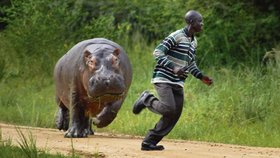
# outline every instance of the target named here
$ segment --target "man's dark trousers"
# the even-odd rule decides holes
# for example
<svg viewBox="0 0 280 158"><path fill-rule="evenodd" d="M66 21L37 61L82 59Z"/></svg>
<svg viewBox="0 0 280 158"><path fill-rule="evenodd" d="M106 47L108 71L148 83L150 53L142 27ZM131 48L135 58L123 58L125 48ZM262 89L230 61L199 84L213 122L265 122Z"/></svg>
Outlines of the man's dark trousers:
<svg viewBox="0 0 280 158"><path fill-rule="evenodd" d="M155 83L154 85L158 95L158 98L157 98L153 96L150 97L145 101L144 102L148 109L153 112L162 115L162 116L155 126L154 129L149 130L143 142L149 143L156 144L173 129L175 125L179 119L181 115L183 106L184 98L184 92L183 87L182 87L178 85L166 83Z"/></svg>

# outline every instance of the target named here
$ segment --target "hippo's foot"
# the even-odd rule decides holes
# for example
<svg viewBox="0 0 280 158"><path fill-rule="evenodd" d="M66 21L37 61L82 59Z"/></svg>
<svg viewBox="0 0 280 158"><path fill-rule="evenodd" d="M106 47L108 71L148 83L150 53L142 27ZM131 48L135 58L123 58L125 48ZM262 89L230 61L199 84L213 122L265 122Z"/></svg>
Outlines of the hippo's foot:
<svg viewBox="0 0 280 158"><path fill-rule="evenodd" d="M100 122L100 120L96 118L92 118L92 122L94 126L95 124L95 126L99 124Z"/></svg>
<svg viewBox="0 0 280 158"><path fill-rule="evenodd" d="M73 126L69 128L66 133L64 137L67 138L82 138L86 137L90 134L90 130L86 128L87 129L81 128L79 128L75 126ZM91 132L93 133L92 129Z"/></svg>
<svg viewBox="0 0 280 158"><path fill-rule="evenodd" d="M102 128L107 126L116 118L118 110L121 104L121 101L118 101L109 106L106 106L97 116L97 117L92 119L93 124L98 128Z"/></svg>
<svg viewBox="0 0 280 158"><path fill-rule="evenodd" d="M88 128L87 131L88 135L94 135L94 131L90 128Z"/></svg>
<svg viewBox="0 0 280 158"><path fill-rule="evenodd" d="M90 135L94 135L94 131L92 129L92 124L93 120L91 119L89 119L89 122L87 130L88 130L88 134Z"/></svg>
<svg viewBox="0 0 280 158"><path fill-rule="evenodd" d="M59 108L59 111L57 112L56 125L59 130L67 131L69 127L69 110L64 110L66 109Z"/></svg>

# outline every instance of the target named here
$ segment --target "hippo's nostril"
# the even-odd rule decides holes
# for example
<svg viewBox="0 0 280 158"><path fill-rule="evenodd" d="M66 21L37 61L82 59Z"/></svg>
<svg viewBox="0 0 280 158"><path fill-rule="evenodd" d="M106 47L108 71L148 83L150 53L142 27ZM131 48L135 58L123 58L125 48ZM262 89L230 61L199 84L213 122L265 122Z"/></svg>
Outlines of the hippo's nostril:
<svg viewBox="0 0 280 158"><path fill-rule="evenodd" d="M105 81L104 79L104 84L107 86L109 86L110 82L109 78L108 80L107 78Z"/></svg>
<svg viewBox="0 0 280 158"><path fill-rule="evenodd" d="M90 84L91 87L94 86L94 81L91 81Z"/></svg>
<svg viewBox="0 0 280 158"><path fill-rule="evenodd" d="M110 75L110 79L114 79L116 77L114 75Z"/></svg>

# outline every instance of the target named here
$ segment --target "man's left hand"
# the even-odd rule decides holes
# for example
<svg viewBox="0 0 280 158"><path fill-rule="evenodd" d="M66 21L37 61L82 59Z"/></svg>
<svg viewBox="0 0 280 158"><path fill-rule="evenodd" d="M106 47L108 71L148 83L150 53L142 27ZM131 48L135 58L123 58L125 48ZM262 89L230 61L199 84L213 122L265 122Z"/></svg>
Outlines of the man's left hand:
<svg viewBox="0 0 280 158"><path fill-rule="evenodd" d="M179 76L183 76L186 72L185 72L183 67L176 66L175 68L174 66L173 72Z"/></svg>

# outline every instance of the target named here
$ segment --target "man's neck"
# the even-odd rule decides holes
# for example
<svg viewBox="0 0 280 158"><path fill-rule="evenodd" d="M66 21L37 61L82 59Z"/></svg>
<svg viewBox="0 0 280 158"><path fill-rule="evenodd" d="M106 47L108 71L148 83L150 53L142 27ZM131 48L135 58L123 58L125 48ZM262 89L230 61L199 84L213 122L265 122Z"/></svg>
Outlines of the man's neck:
<svg viewBox="0 0 280 158"><path fill-rule="evenodd" d="M189 24L188 26L185 27L185 32L187 36L192 38L193 41L194 36L194 32L191 28Z"/></svg>
<svg viewBox="0 0 280 158"><path fill-rule="evenodd" d="M193 37L194 35L194 31L189 24L186 28L187 30L187 36L189 37Z"/></svg>

